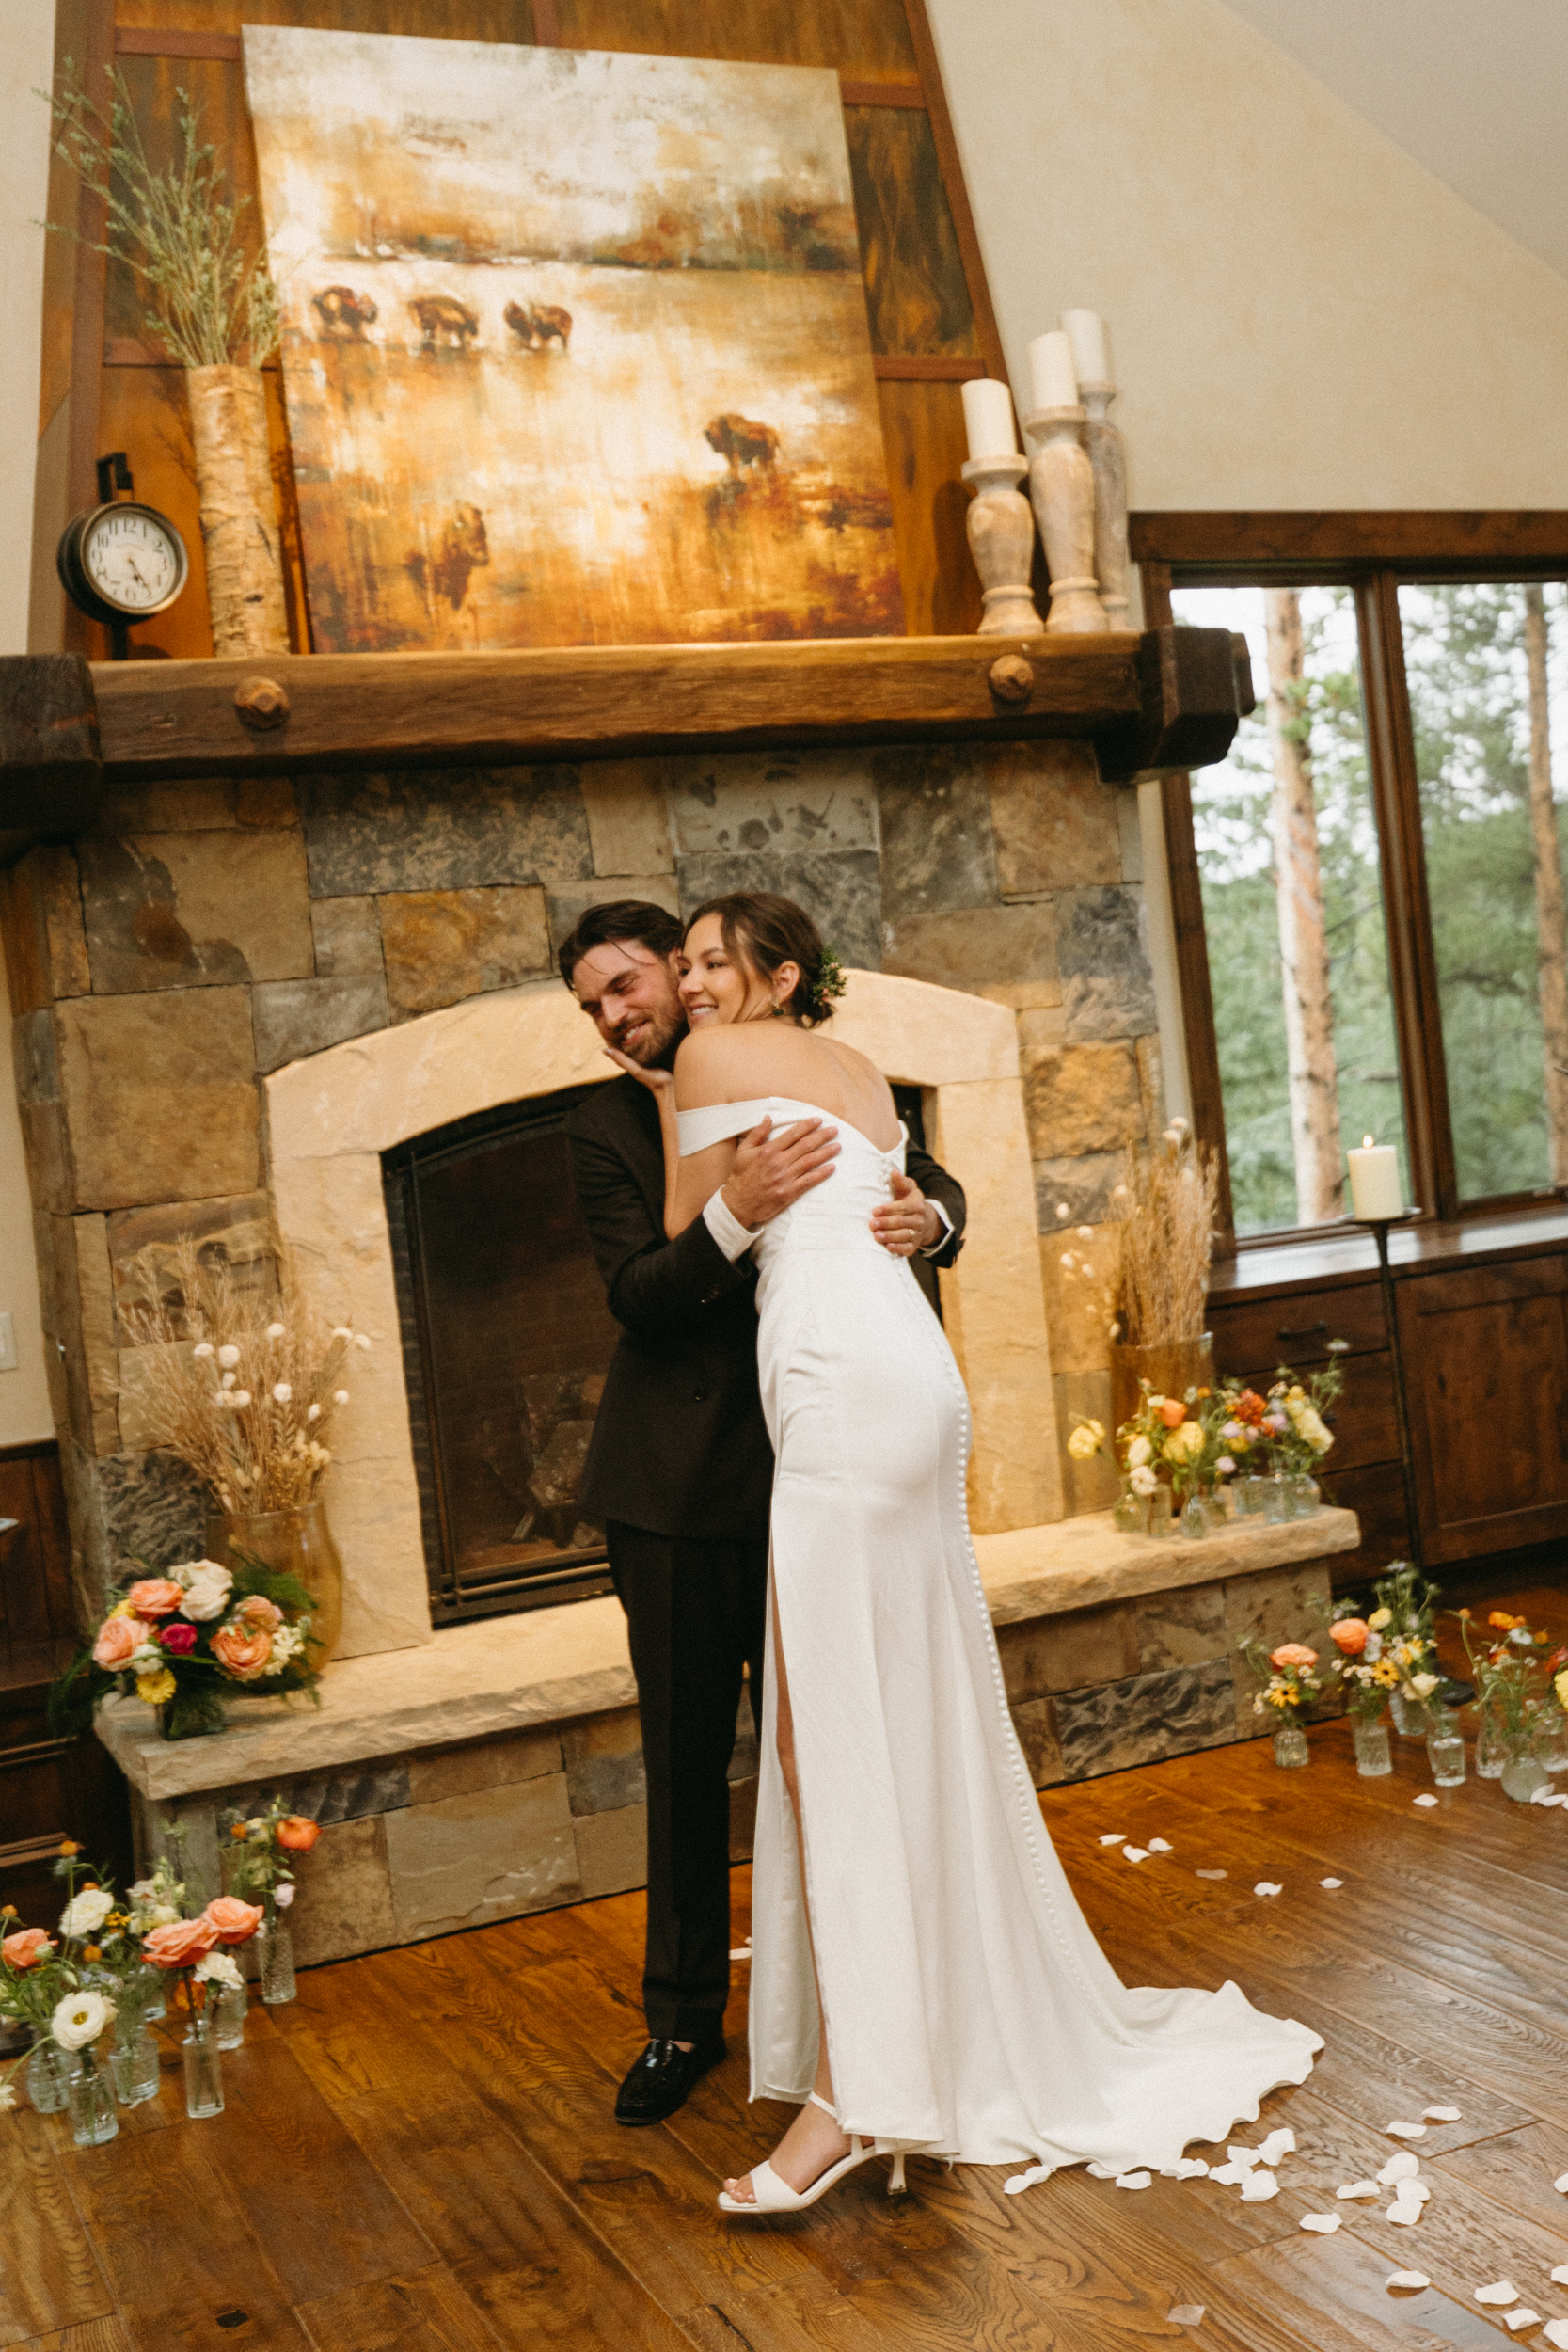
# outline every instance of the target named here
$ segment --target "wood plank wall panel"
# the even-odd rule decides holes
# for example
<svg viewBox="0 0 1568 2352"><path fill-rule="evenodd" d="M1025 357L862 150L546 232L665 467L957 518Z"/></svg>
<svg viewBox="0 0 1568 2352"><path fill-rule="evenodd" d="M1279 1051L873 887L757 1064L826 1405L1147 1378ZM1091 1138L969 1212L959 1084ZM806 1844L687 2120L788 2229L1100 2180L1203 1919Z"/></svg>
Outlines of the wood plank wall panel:
<svg viewBox="0 0 1568 2352"><path fill-rule="evenodd" d="M995 325L920 0L60 0L71 18L110 26L145 141L155 163L173 158L181 90L201 106L203 134L228 153L237 192L255 197L256 167L237 42L245 22L493 41L528 42L835 68L847 85L847 117L909 634L973 632L981 610L963 525L969 499L957 477L965 453L958 381L1002 365ZM103 366L76 421L74 503L91 500L91 456L123 447L141 494L174 516L192 548L193 588L169 613L137 628L135 642L150 652L201 657L212 651L183 383L143 335L140 303L128 272L112 266L102 293ZM268 383L293 645L309 650L292 468L275 373ZM56 266L48 342L55 400L74 324L76 373L88 369L91 275L77 266L70 287ZM93 659L107 654L103 630L74 618L69 626ZM69 183L51 199L55 216L68 216Z"/></svg>

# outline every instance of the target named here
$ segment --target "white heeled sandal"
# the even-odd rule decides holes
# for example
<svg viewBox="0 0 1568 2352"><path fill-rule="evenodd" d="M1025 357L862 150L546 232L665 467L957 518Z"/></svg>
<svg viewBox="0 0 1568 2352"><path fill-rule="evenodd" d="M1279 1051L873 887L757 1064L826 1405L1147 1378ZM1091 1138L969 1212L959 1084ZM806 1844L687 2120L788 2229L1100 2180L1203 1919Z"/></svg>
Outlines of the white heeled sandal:
<svg viewBox="0 0 1568 2352"><path fill-rule="evenodd" d="M802 2191L793 2190L766 2160L752 2170L749 2176L754 2191L754 2201L739 2201L721 2190L717 2201L719 2209L726 2214L745 2216L802 2211L816 2202L851 2170L876 2153L875 2143L850 2134L850 2153L832 2165ZM887 2186L890 2197L906 2192L904 2153L895 2154ZM827 2102L812 2091L808 2099L837 2122L836 2112Z"/></svg>

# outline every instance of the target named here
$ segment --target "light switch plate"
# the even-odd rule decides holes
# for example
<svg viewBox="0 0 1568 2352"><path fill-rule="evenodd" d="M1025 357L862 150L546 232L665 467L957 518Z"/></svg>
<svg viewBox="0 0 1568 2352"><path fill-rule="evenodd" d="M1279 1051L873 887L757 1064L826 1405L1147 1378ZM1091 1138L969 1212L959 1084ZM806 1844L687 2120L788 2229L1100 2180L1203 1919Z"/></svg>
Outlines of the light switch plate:
<svg viewBox="0 0 1568 2352"><path fill-rule="evenodd" d="M18 1369L12 1315L9 1311L0 1311L0 1372Z"/></svg>

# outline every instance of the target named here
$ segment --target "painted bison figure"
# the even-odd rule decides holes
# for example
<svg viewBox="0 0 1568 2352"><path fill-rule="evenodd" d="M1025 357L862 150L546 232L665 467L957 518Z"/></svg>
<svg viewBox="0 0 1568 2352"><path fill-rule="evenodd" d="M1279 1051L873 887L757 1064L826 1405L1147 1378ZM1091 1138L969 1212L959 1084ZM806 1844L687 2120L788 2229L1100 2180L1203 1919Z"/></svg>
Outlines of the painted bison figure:
<svg viewBox="0 0 1568 2352"><path fill-rule="evenodd" d="M452 517L446 523L433 570L433 583L436 592L446 596L453 612L463 607L472 571L489 566L490 559L486 531L482 510L468 501L458 501Z"/></svg>
<svg viewBox="0 0 1568 2352"><path fill-rule="evenodd" d="M770 471L775 467L779 447L778 431L765 423L751 421L736 413L727 412L715 419L705 430L705 438L712 449L725 459L731 476L738 478L745 468Z"/></svg>
<svg viewBox="0 0 1568 2352"><path fill-rule="evenodd" d="M362 340L364 327L374 323L378 315L377 306L371 298L345 285L332 285L312 297L312 307L318 314L324 334Z"/></svg>
<svg viewBox="0 0 1568 2352"><path fill-rule="evenodd" d="M527 349L541 350L553 341L564 351L569 347L573 323L571 313L562 307L547 305L526 306L509 301L503 312L505 324Z"/></svg>
<svg viewBox="0 0 1568 2352"><path fill-rule="evenodd" d="M443 344L464 348L478 335L480 322L476 315L463 303L448 295L432 295L414 300L408 306L419 324L421 333L421 347L428 351Z"/></svg>

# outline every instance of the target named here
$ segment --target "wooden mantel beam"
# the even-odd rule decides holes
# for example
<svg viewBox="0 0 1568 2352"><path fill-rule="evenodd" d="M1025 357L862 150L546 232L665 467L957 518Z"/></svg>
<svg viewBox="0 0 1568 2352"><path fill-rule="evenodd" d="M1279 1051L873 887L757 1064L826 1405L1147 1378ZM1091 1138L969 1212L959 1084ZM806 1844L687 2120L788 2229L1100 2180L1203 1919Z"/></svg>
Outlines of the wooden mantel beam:
<svg viewBox="0 0 1568 2352"><path fill-rule="evenodd" d="M1240 705L1229 637L1222 630L1169 628L1147 632L1024 639L937 638L373 656L306 656L91 664L79 666L86 707L96 707L103 782L119 787L182 777L513 764L531 760L830 743L1066 738L1093 740L1109 780L1223 758L1235 730ZM35 723L10 727L36 706L38 657L0 660L0 820L40 839L79 823L79 796L67 807L55 794Z"/></svg>

